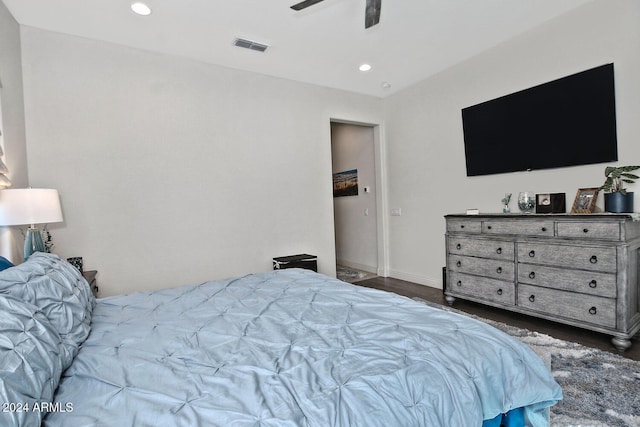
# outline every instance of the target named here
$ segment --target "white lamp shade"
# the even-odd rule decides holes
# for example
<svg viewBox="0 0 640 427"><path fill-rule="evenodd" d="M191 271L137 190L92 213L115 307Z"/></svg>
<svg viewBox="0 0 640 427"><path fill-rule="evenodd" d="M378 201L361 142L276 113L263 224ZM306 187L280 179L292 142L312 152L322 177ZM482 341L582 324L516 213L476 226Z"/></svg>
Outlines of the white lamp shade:
<svg viewBox="0 0 640 427"><path fill-rule="evenodd" d="M0 191L0 224L5 226L14 225L39 224L62 222L63 218L58 191L54 189L45 189L30 188L26 189L7 189Z"/></svg>

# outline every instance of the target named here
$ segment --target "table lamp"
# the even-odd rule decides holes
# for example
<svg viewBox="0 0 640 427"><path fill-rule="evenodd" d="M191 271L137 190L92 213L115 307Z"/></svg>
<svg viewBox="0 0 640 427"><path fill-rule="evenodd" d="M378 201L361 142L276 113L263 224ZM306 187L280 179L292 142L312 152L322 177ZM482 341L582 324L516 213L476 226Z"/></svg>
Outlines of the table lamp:
<svg viewBox="0 0 640 427"><path fill-rule="evenodd" d="M59 222L63 220L58 191L54 189L26 188L28 189L6 189L0 191L0 225L10 226L15 225L29 225L25 236L24 255L24 261L33 253L39 251L44 253L44 245L40 229L36 228L36 224L43 224Z"/></svg>

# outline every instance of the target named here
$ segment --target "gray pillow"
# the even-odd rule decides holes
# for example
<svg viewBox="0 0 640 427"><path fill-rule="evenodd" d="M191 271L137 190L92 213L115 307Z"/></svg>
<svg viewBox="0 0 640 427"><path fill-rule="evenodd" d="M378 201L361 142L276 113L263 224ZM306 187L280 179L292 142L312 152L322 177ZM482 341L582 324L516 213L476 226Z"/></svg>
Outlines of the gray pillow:
<svg viewBox="0 0 640 427"><path fill-rule="evenodd" d="M64 350L61 337L52 324L38 308L31 304L16 299L11 296L0 296L0 401L4 405L0 414L0 424L15 426L39 426L46 411L40 411L37 405L43 402L51 402L63 371Z"/></svg>
<svg viewBox="0 0 640 427"><path fill-rule="evenodd" d="M42 311L61 336L65 349L65 358L63 362L63 368L68 367L77 353L78 348L87 337L90 331L91 318L95 300L88 284L79 271L67 262L60 259L57 255L39 252L35 252L27 261L19 265L0 271L0 294L10 295L17 299L32 304Z"/></svg>

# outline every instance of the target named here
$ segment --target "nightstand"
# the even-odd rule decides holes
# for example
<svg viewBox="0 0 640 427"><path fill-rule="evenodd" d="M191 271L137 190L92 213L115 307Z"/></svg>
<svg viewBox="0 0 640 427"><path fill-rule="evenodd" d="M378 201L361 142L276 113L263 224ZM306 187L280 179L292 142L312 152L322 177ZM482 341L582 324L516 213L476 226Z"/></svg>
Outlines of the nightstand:
<svg viewBox="0 0 640 427"><path fill-rule="evenodd" d="M83 276L88 283L92 292L94 296L94 297L98 297L99 287L98 289L96 278L97 272L98 274L97 270L88 270L90 271L85 271L83 272Z"/></svg>

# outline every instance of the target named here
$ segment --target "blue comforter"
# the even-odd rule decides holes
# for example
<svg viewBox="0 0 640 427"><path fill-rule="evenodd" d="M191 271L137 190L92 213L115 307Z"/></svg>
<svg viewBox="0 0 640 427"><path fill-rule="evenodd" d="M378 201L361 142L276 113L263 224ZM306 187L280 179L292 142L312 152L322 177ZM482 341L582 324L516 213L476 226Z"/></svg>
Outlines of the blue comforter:
<svg viewBox="0 0 640 427"><path fill-rule="evenodd" d="M561 398L561 391L540 359L525 345L482 322L424 305L391 293L355 286L307 270L289 269L152 292L98 299L89 336L62 378L54 398L54 410L45 417L44 426L327 426L476 426L514 408L524 407L528 425L546 426L545 410Z"/></svg>

